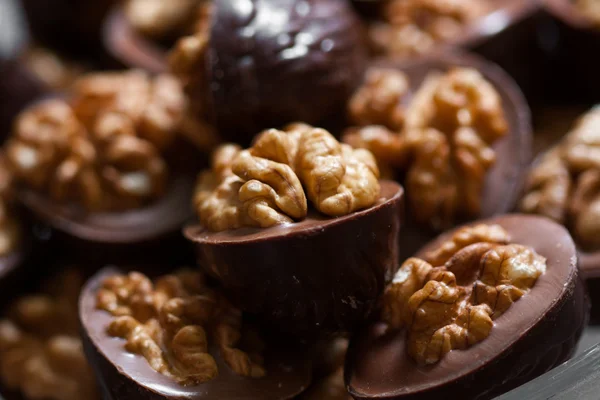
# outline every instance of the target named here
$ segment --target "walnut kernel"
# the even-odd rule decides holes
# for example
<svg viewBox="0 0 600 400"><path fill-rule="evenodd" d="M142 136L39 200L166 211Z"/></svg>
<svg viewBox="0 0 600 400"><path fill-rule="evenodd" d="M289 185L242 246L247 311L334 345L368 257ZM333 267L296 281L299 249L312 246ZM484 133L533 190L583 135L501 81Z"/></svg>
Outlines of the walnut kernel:
<svg viewBox="0 0 600 400"><path fill-rule="evenodd" d="M433 49L436 43L452 40L459 35L466 25L489 10L489 4L482 0L391 0L383 8L383 21L372 25L369 32L374 49L379 52L397 56L407 56L425 53Z"/></svg>
<svg viewBox="0 0 600 400"><path fill-rule="evenodd" d="M493 328L494 320L504 313L534 286L537 280L546 270L546 259L538 254L531 248L515 244L508 244L508 234L498 225L480 225L461 229L438 248L431 251L427 257L432 263L412 257L403 264L386 290L383 299L382 319L393 329L407 328L407 339L408 353L420 365L435 364L450 351L457 349L465 349L487 338Z"/></svg>
<svg viewBox="0 0 600 400"><path fill-rule="evenodd" d="M210 381L218 375L217 363L209 350L211 340L218 346L221 356L228 366L238 375L252 377L261 377L265 375L261 353L265 347L257 338L248 347L248 353L239 348L248 336L242 323L241 312L232 306L219 294L207 286L201 273L184 270L172 275L163 276L154 282L142 274L136 272L106 278L97 293L97 308L107 311L115 317L106 329L109 335L126 339L125 350L142 355L154 370L171 378L183 385L190 385Z"/></svg>
<svg viewBox="0 0 600 400"><path fill-rule="evenodd" d="M26 398L60 400L100 399L100 394L96 386L93 374L84 355L78 332L77 301L82 280L78 273L66 272L48 292L28 296L18 299L9 316L0 321L0 378L7 388L20 391Z"/></svg>
<svg viewBox="0 0 600 400"><path fill-rule="evenodd" d="M395 107L402 106L403 126L400 132L395 133L381 126L368 125L347 130L343 138L345 142L372 151L381 170L388 176L401 171L405 177L408 199L417 222L428 223L437 229L450 225L459 216L473 217L480 213L483 187L487 173L497 160L492 145L506 134L508 130L500 96L493 86L478 71L468 68L455 68L444 74L431 73L425 80L406 106L399 103ZM377 97L363 95L372 91L371 84L368 80L355 96L361 98L368 106L377 107ZM376 70L379 75L392 75L394 70ZM396 115L401 112L396 109L387 111L388 115ZM385 120L384 116L378 116L378 122Z"/></svg>
<svg viewBox="0 0 600 400"><path fill-rule="evenodd" d="M59 202L78 202L89 210L118 210L138 207L162 196L166 189L168 172L163 153L173 142L181 124L186 107L182 89L174 78L164 75L153 78L139 71L91 74L80 78L75 85L71 103L56 98L33 106L21 114L17 121L12 137L5 146L8 164L17 181L43 192Z"/></svg>
<svg viewBox="0 0 600 400"><path fill-rule="evenodd" d="M205 171L200 175L194 199L194 203L201 222L208 230L217 231L239 228L243 226L266 227L300 220L306 217L308 211L307 196L318 211L330 216L341 216L371 206L379 197L379 172L374 158L368 150L354 149L348 145L339 143L328 131L301 124L293 124L284 131L272 129L264 131L256 138L253 146L245 151L234 145L223 145L214 152L211 171Z"/></svg>
<svg viewBox="0 0 600 400"><path fill-rule="evenodd" d="M598 160L600 145L600 137L598 133L600 126L600 108L595 107L579 119L572 131L569 132L559 144L547 151L531 169L526 184L525 193L520 203L521 211L544 215L568 227L575 238L579 246L585 249L596 249L600 247L600 226L597 222L600 214L600 164Z"/></svg>

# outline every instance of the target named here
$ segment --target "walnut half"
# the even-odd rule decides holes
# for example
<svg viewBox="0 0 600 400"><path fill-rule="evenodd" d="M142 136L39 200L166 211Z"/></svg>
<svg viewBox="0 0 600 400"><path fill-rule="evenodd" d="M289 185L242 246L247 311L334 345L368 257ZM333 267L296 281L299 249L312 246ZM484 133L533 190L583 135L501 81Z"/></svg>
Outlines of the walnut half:
<svg viewBox="0 0 600 400"><path fill-rule="evenodd" d="M426 259L434 263L412 257L402 265L384 294L382 317L392 329L406 329L408 353L420 365L435 364L449 352L456 349L465 349L487 338L493 328L494 320L504 313L533 287L538 279L546 270L546 259L538 254L531 248L517 244L508 244L508 234L498 225L481 225L460 229L446 242L426 255Z"/></svg>
<svg viewBox="0 0 600 400"><path fill-rule="evenodd" d="M363 149L354 149L349 145L339 143L328 131L301 124L293 124L284 131L273 129L267 130L258 135L251 149L243 150L232 144L221 145L213 154L212 170L203 172L199 178L194 200L194 204L203 226L212 231L219 231L247 226L264 228L304 219L308 212L308 198L317 210L328 216L341 216L372 206L380 196L379 173L373 154Z"/></svg>
<svg viewBox="0 0 600 400"><path fill-rule="evenodd" d="M78 333L77 301L82 281L82 277L76 272L67 272L59 277L55 285L46 292L20 298L14 304L8 317L0 321L0 377L4 386L12 390L19 390L27 399L69 400L100 399L100 393L96 385L92 371L86 360Z"/></svg>
<svg viewBox="0 0 600 400"><path fill-rule="evenodd" d="M384 21L372 24L369 30L369 34L374 51L395 56L408 56L427 53L432 50L437 43L447 41L456 38L466 26L477 17L484 15L489 8L488 1L482 0L393 0L385 2L382 15Z"/></svg>
<svg viewBox="0 0 600 400"><path fill-rule="evenodd" d="M6 145L6 156L9 167L17 182L46 193L53 199L62 202L74 202L89 210L121 210L139 207L157 199L165 193L168 175L164 154L174 141L181 125L186 104L182 88L173 77L162 75L153 78L140 71L89 74L77 79L68 101L56 98L32 106L18 117L13 133Z"/></svg>
<svg viewBox="0 0 600 400"><path fill-rule="evenodd" d="M594 250L600 247L600 159L600 108L596 107L580 118L574 127L561 142L546 152L530 171L526 182L525 193L520 203L521 211L544 215L568 227L575 238L579 246L587 250Z"/></svg>
<svg viewBox="0 0 600 400"><path fill-rule="evenodd" d="M430 73L413 96L406 93L406 77L396 69L375 68L370 71L365 82L356 92L348 106L348 111L354 122L361 126L349 128L343 136L343 141L352 145L370 150L376 158L379 168L387 175L404 175L411 213L418 222L428 224L438 229L450 226L459 217L473 218L480 213L484 183L488 172L496 162L496 155L492 145L509 131L500 95L490 82L478 71L471 68L460 68L456 67L445 73ZM389 87L381 86L388 82L398 82ZM397 122L400 114L402 118L401 123Z"/></svg>
<svg viewBox="0 0 600 400"><path fill-rule="evenodd" d="M202 273L183 270L174 274L161 277L154 282L141 273L132 272L127 275L117 275L106 278L97 294L97 307L110 313L115 317L106 329L109 335L126 339L125 350L142 355L153 369L183 385L192 385L210 381L218 375L217 363L209 351L209 344L211 340L218 347L224 361L238 375L250 377L263 377L266 373L263 364L262 353L264 345L258 335L242 325L242 314L230 304L224 297L207 286ZM240 346L249 350L243 351Z"/></svg>

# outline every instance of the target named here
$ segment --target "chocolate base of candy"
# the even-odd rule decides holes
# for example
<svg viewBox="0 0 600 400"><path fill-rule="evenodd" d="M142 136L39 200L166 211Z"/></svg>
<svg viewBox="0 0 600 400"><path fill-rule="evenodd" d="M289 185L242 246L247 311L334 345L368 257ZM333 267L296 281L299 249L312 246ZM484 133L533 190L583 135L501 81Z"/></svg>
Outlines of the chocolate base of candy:
<svg viewBox="0 0 600 400"><path fill-rule="evenodd" d="M465 350L453 350L436 364L420 368L406 353L405 332L389 331L384 323L374 323L351 340L346 361L345 379L351 395L358 399L418 400L446 398L466 398L491 399L540 375L568 359L573 353L588 319L589 305L584 286L577 267L577 253L569 233L561 226L545 218L525 215L510 215L476 222L501 225L511 235L511 242L530 246L547 259L547 269L528 293L497 319L489 337ZM450 236L449 232L428 245L420 254L437 247Z"/></svg>
<svg viewBox="0 0 600 400"><path fill-rule="evenodd" d="M403 198L403 188L395 182L381 181L381 199L371 208L338 218L330 218L314 213L301 222L264 229L249 228L220 232L210 232L199 226L191 226L185 229L185 236L196 245L198 263L203 269L221 282L231 299L237 306L251 313L259 314L269 323L281 330L300 336L312 336L328 332L349 330L363 322L376 307L379 296L398 266L398 236Z"/></svg>
<svg viewBox="0 0 600 400"><path fill-rule="evenodd" d="M41 221L52 227L73 237L92 242L110 244L132 244L152 240L163 235L177 231L185 221L191 217L191 208L189 204L193 189L193 178L184 176L174 177L164 196L153 203L142 208L117 212L89 212L75 206L59 204L46 196L28 188L19 188L18 195L20 202Z"/></svg>
<svg viewBox="0 0 600 400"><path fill-rule="evenodd" d="M109 337L105 330L113 317L105 311L96 309L96 292L103 280L107 277L122 272L111 268L105 268L89 280L82 292L80 299L80 318L84 350L93 368L106 400L164 400L187 399L191 400L210 399L271 399L278 400L291 399L306 389L310 383L311 369L308 353L295 350L289 344L284 348L275 347L265 353L265 364L267 375L263 378L248 378L239 376L232 372L219 355L214 355L219 369L219 375L213 380L194 386L183 386L171 379L153 370L143 356L129 353L124 348L125 340Z"/></svg>
<svg viewBox="0 0 600 400"><path fill-rule="evenodd" d="M102 38L104 45L113 58L123 66L130 68L139 68L156 74L168 71L167 50L151 40L136 32L125 15L121 6L115 6L110 12L106 18L103 27Z"/></svg>
<svg viewBox="0 0 600 400"><path fill-rule="evenodd" d="M126 264L140 262L160 263L167 262L173 265L173 258L186 263L190 261L188 257L191 253L189 244L184 241L180 229L192 216L190 201L193 189L193 177L179 176L174 178L164 197L153 204L142 208L120 212L100 212L90 213L75 206L58 204L47 197L30 189L22 188L18 190L18 199L31 215L31 219L37 222L38 239L50 242L65 261L75 262L82 261L90 268L95 269L106 263Z"/></svg>

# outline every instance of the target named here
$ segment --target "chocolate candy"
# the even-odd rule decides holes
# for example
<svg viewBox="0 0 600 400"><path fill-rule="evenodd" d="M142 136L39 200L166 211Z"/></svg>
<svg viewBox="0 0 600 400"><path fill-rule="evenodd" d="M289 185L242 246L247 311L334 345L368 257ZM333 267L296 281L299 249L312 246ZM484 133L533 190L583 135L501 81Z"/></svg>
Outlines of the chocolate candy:
<svg viewBox="0 0 600 400"><path fill-rule="evenodd" d="M547 260L546 272L540 276L530 292L516 302L496 320L489 336L466 350L453 350L436 364L420 367L407 355L405 331L386 331L387 326L380 322L372 324L352 338L346 362L345 379L351 394L357 399L414 399L465 398L490 399L538 376L569 358L573 354L577 342L587 321L588 313L587 299L577 267L577 255L574 243L567 230L546 218L516 214L480 221L476 224L498 224L509 233L511 242L531 247ZM424 248L416 257L446 241L451 233L446 233Z"/></svg>
<svg viewBox="0 0 600 400"><path fill-rule="evenodd" d="M233 373L221 358L218 351L212 352L217 362L220 374L215 379L195 386L184 386L152 369L144 357L127 352L124 347L124 341L109 336L105 330L113 317L105 311L96 309L96 292L105 278L120 272L107 268L95 275L85 286L80 297L80 318L84 348L102 388L105 399L153 400L164 399L249 399L267 398L278 400L293 398L307 387L310 381L311 368L305 353L292 350L290 344L285 348L268 347L265 356L265 363L267 374L264 378L244 378Z"/></svg>
<svg viewBox="0 0 600 400"><path fill-rule="evenodd" d="M398 236L403 196L403 189L395 182L381 181L381 199L371 208L338 218L328 218L311 211L304 221L264 229L248 228L210 233L201 226L191 226L185 229L185 236L196 244L198 263L209 273L219 279L235 304L246 311L259 314L278 329L302 336L351 329L361 323L374 310L379 296L398 266Z"/></svg>
<svg viewBox="0 0 600 400"><path fill-rule="evenodd" d="M255 134L263 129L298 121L315 124L329 118L336 118L363 73L366 53L359 20L346 0L263 0L259 1L241 0L214 0L214 13L207 58L209 97L219 131L225 139L247 144Z"/></svg>

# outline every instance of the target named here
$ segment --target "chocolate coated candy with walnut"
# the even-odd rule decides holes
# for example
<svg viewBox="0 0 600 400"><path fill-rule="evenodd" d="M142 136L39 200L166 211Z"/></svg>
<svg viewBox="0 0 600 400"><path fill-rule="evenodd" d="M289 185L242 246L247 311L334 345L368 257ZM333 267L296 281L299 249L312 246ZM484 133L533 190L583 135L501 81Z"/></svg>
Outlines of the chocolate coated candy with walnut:
<svg viewBox="0 0 600 400"><path fill-rule="evenodd" d="M432 50L437 43L449 41L459 36L464 27L476 18L483 15L490 8L487 0L393 0L386 3L382 10L382 21L372 23L369 29L369 34L372 47L376 52L398 56L408 56L427 53Z"/></svg>
<svg viewBox="0 0 600 400"><path fill-rule="evenodd" d="M581 118L573 130L556 146L547 152L531 170L527 181L525 193L520 205L522 211L544 215L568 226L576 238L580 246L587 249L597 249L600 245L600 225L597 221L600 214L600 165L599 158L600 138L598 134L600 126L600 109L595 108Z"/></svg>
<svg viewBox="0 0 600 400"><path fill-rule="evenodd" d="M6 319L0 321L0 377L7 388L20 391L28 399L72 400L89 399L100 399L91 370L84 355L78 333L77 311L76 306L82 279L76 272L70 271L61 276L47 292L24 297L17 300Z"/></svg>
<svg viewBox="0 0 600 400"><path fill-rule="evenodd" d="M495 153L491 145L506 134L508 127L503 111L501 98L493 86L476 70L465 68L455 68L444 74L431 73L409 102L403 90L391 95L374 81L367 79L362 88L358 90L349 105L349 111L355 121L378 121L386 126L369 125L349 129L344 136L344 142L371 150L377 159L380 168L384 173L403 172L406 177L406 184L411 210L418 222L427 223L438 229L450 225L459 217L474 217L480 212L482 191L487 172L495 164ZM378 79L398 80L398 71L391 69L375 69ZM403 118L401 130L396 131L395 116L402 114ZM392 118L387 120L383 116L385 109Z"/></svg>
<svg viewBox="0 0 600 400"><path fill-rule="evenodd" d="M302 124L293 124L285 132L273 129L262 132L249 150L242 150L236 145L224 145L215 151L212 163L212 171L206 171L200 175L194 202L202 224L210 230L219 231L247 226L266 227L305 219L308 211L307 197L317 210L329 216L341 216L372 206L379 196L379 172L372 154L364 149L352 149L349 145L341 144L327 131Z"/></svg>
<svg viewBox="0 0 600 400"><path fill-rule="evenodd" d="M546 270L546 260L531 248L517 244L506 244L509 240L508 234L499 225L480 225L459 230L445 243L425 256L425 260L414 258L407 260L396 274L393 281L384 294L382 316L392 329L407 329L408 354L420 365L437 363L449 352L455 349L465 349L485 339L493 328L493 321L505 312L534 286L537 279Z"/></svg>
<svg viewBox="0 0 600 400"><path fill-rule="evenodd" d="M167 166L162 154L172 143L178 131L186 107L186 103L180 86L174 78L165 75L152 78L139 71L120 73L93 74L80 78L74 86L69 102L58 99L48 100L32 106L21 114L17 121L12 137L6 147L7 161L18 182L47 193L54 199L63 202L71 201L79 203L89 210L120 210L138 207L160 197L164 192L168 176Z"/></svg>
<svg viewBox="0 0 600 400"><path fill-rule="evenodd" d="M211 340L219 349L221 356L229 367L238 375L257 378L265 375L261 353L264 345L256 333L242 326L242 316L240 311L232 307L223 296L206 285L203 274L184 270L172 275L166 275L153 282L143 274L135 272L106 278L97 294L97 308L111 313L115 317L107 328L109 335L126 339L125 350L142 355L153 369L173 379L183 385L194 385L214 379L218 373L218 367L209 350ZM251 348L248 352L240 350L239 345Z"/></svg>

